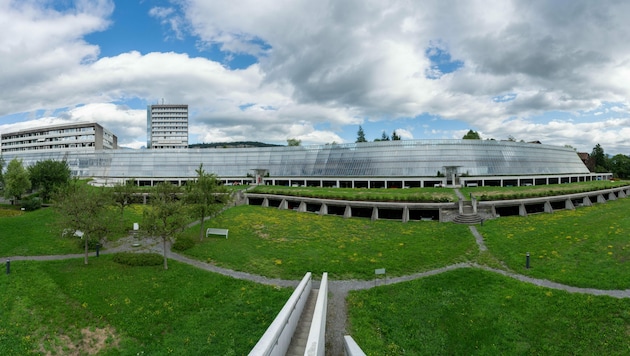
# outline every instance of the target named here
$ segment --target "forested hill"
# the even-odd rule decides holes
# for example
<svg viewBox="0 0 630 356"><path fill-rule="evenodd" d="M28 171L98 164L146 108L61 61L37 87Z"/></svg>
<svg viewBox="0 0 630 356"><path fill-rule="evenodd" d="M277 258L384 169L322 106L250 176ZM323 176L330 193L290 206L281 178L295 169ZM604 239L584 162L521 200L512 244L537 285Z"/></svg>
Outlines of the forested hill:
<svg viewBox="0 0 630 356"><path fill-rule="evenodd" d="M238 142L228 142L206 143L201 143L193 144L189 145L189 148L239 148L262 147L278 147L283 145L261 143L263 142L243 141Z"/></svg>

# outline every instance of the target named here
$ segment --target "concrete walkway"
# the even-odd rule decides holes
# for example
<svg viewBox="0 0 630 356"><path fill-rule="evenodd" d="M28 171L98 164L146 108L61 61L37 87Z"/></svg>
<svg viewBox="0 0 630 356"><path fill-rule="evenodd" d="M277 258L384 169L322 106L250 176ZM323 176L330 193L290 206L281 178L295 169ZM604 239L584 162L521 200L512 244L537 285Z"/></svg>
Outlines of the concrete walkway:
<svg viewBox="0 0 630 356"><path fill-rule="evenodd" d="M343 336L349 334L346 327L347 315L346 298L349 292L355 290L366 290L377 286L388 285L419 279L462 268L476 268L496 273L526 283L567 292L619 298L630 298L630 290L605 290L589 288L581 288L562 284L543 279L534 278L503 270L493 268L473 263L459 263L428 271L400 277L389 277L375 281L351 280L329 281L329 300L326 333L327 346L326 355L340 355L344 354L343 341ZM239 279L246 280L261 284L294 288L299 284L299 280L289 280L275 279L243 272L222 268L208 263L192 259L182 255L172 252L168 244L167 249L167 255L170 259L191 265L204 270ZM130 251L137 252L151 252L162 254L162 240L147 238L141 240L129 237L111 244L107 244L101 254L107 254ZM82 258L85 254L70 254L66 255L38 256L14 256L2 258L14 261L26 260L45 261L78 258ZM481 252L487 250L482 236L473 225L469 227ZM319 288L315 280L313 288ZM89 256L94 257L96 253L92 252Z"/></svg>

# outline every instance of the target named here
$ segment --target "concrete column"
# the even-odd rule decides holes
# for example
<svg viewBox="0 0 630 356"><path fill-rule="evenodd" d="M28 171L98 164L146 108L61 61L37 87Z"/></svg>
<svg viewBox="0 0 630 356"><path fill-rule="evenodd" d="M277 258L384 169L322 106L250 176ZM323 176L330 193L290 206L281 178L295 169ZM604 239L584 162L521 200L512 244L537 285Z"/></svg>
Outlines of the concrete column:
<svg viewBox="0 0 630 356"><path fill-rule="evenodd" d="M618 197L621 198L625 198L626 196L626 192L625 194L624 190L620 190L618 193Z"/></svg>
<svg viewBox="0 0 630 356"><path fill-rule="evenodd" d="M306 203L305 202L301 202L298 209L299 212L305 212L307 211L306 207Z"/></svg>
<svg viewBox="0 0 630 356"><path fill-rule="evenodd" d="M264 198L262 203L262 207L269 207L269 203L268 198Z"/></svg>
<svg viewBox="0 0 630 356"><path fill-rule="evenodd" d="M319 214L322 215L328 215L328 209L326 204L324 203L323 202L320 208Z"/></svg>
<svg viewBox="0 0 630 356"><path fill-rule="evenodd" d="M344 213L344 218L348 218L352 217L352 209L350 205L346 205Z"/></svg>
<svg viewBox="0 0 630 356"><path fill-rule="evenodd" d="M278 208L278 209L283 210L289 209L288 208L288 203L286 199L283 199L280 204Z"/></svg>
<svg viewBox="0 0 630 356"><path fill-rule="evenodd" d="M592 206L592 203L588 196L587 196L583 198L583 206Z"/></svg>
<svg viewBox="0 0 630 356"><path fill-rule="evenodd" d="M403 223L407 223L409 220L409 209L406 205L403 209L402 220Z"/></svg>
<svg viewBox="0 0 630 356"><path fill-rule="evenodd" d="M565 202L565 209L570 210L574 210L575 208L575 207L571 199L567 199Z"/></svg>
<svg viewBox="0 0 630 356"><path fill-rule="evenodd" d="M614 192L610 192L608 198L608 200L615 201L613 200L617 200L617 197Z"/></svg>
<svg viewBox="0 0 630 356"><path fill-rule="evenodd" d="M527 212L524 204L520 204L519 207L519 215L524 217L527 216Z"/></svg>
<svg viewBox="0 0 630 356"><path fill-rule="evenodd" d="M605 203L606 201L606 200L603 195L599 194L597 197L597 203Z"/></svg>
<svg viewBox="0 0 630 356"><path fill-rule="evenodd" d="M544 204L544 212L549 213L553 213L553 209L550 202L548 201L547 200Z"/></svg>
<svg viewBox="0 0 630 356"><path fill-rule="evenodd" d="M379 219L378 207L373 207L372 216L371 215L371 220L374 221Z"/></svg>

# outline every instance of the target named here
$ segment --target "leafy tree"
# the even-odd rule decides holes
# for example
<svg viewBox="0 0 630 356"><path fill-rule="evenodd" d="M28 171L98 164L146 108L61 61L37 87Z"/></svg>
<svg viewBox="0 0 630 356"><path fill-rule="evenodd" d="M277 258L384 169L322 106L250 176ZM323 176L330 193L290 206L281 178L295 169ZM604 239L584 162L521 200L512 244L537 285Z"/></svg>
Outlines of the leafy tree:
<svg viewBox="0 0 630 356"><path fill-rule="evenodd" d="M4 194L5 198L9 199L14 198L15 201L20 200L23 194L27 192L31 187L28 171L24 167L21 160L15 158L9 162L4 179L5 179Z"/></svg>
<svg viewBox="0 0 630 356"><path fill-rule="evenodd" d="M620 178L625 179L630 177L630 157L622 154L618 154L614 156L609 160L609 165L610 169L614 174L615 176Z"/></svg>
<svg viewBox="0 0 630 356"><path fill-rule="evenodd" d="M136 183L134 179L132 179L125 182L114 185L112 192L112 201L115 206L120 209L120 215L121 227L124 222L124 208L132 204L133 195L136 193Z"/></svg>
<svg viewBox="0 0 630 356"><path fill-rule="evenodd" d="M184 228L187 222L187 217L184 204L180 199L181 188L170 183L160 183L151 190L150 197L150 206L144 210L143 217L144 225L151 236L158 236L162 239L163 247L164 269L168 269L167 256L167 242L172 240L176 234Z"/></svg>
<svg viewBox="0 0 630 356"><path fill-rule="evenodd" d="M83 182L75 179L68 184L59 188L53 195L54 199L54 208L57 213L57 223L61 231L75 235L75 233L83 236L77 236L84 240L84 264L88 265L88 254L90 241L99 241L104 238L110 231L114 217L112 213L114 211L108 207L111 205L110 194L103 188L98 188L89 186Z"/></svg>
<svg viewBox="0 0 630 356"><path fill-rule="evenodd" d="M480 140L481 138L478 132L474 131L471 128L463 137L463 139L471 139Z"/></svg>
<svg viewBox="0 0 630 356"><path fill-rule="evenodd" d="M58 187L69 183L71 176L71 171L66 161L57 161L50 159L42 161L39 161L28 168L30 179L34 189L40 189L42 200L46 202L50 199L52 192Z"/></svg>
<svg viewBox="0 0 630 356"><path fill-rule="evenodd" d="M357 134L357 138L356 142L358 143L363 142L367 142L364 131L362 127L363 126L359 126L359 128Z"/></svg>
<svg viewBox="0 0 630 356"><path fill-rule="evenodd" d="M3 172L5 163L4 157L0 154L0 192L3 188L4 184L4 176Z"/></svg>
<svg viewBox="0 0 630 356"><path fill-rule="evenodd" d="M607 163L607 159L603 149L600 145L599 142L593 149L591 153L591 158L592 158L594 162L595 172L607 172L608 170Z"/></svg>
<svg viewBox="0 0 630 356"><path fill-rule="evenodd" d="M220 210L229 199L226 188L221 184L216 175L206 173L203 169L202 163L196 171L197 175L196 180L187 184L185 194L185 200L194 216L200 219L200 240L203 240L205 228L204 225L206 217L213 215Z"/></svg>
<svg viewBox="0 0 630 356"><path fill-rule="evenodd" d="M289 138L291 139L287 139L287 142L288 146L301 146L301 140L294 138Z"/></svg>
<svg viewBox="0 0 630 356"><path fill-rule="evenodd" d="M391 137L392 141L402 140L401 139L401 138L396 132L396 130L394 130Z"/></svg>

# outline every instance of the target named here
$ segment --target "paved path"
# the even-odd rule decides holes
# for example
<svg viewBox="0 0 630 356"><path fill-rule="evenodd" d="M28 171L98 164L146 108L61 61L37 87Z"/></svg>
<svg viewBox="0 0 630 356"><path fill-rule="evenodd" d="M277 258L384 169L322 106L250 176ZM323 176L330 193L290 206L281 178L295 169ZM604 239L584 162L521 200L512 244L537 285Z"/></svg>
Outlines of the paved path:
<svg viewBox="0 0 630 356"><path fill-rule="evenodd" d="M344 353L343 344L343 336L348 334L346 326L347 316L346 298L349 291L370 289L376 286L389 285L427 277L462 268L477 268L496 273L527 283L543 287L575 293L579 293L600 296L609 296L619 298L630 298L630 290L605 290L589 288L581 288L562 284L543 279L534 278L503 270L472 263L460 263L428 271L405 276L384 278L376 281L352 280L329 281L329 299L326 334L327 346L326 355L340 355ZM287 287L296 287L300 281L276 279L223 268L175 253L167 245L167 256L171 259L184 263L212 272L235 278L268 285ZM163 253L162 240L147 238L141 240L129 237L107 245L101 253L107 254L125 251ZM66 255L38 256L13 256L4 258L12 261L29 260L44 261L77 258L82 258L85 254L70 254ZM487 250L482 236L472 225L470 229L481 251ZM89 256L96 256L93 251ZM316 281L313 288L318 288ZM140 246L136 246L140 240L141 242Z"/></svg>

